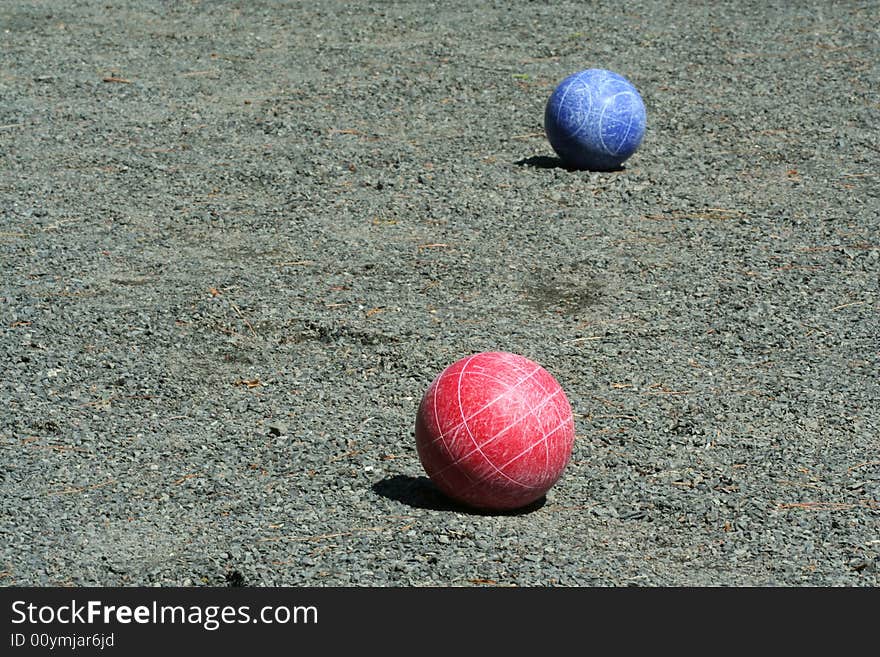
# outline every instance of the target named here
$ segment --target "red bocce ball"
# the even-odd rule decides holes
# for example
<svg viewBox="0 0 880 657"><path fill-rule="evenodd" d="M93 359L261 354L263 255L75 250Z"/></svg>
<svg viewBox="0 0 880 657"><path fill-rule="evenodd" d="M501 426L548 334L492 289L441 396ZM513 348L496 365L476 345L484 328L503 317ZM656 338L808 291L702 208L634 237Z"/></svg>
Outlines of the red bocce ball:
<svg viewBox="0 0 880 657"><path fill-rule="evenodd" d="M571 456L574 438L574 426L571 406L561 386L544 368L523 356L502 352L483 352L464 358L447 367L429 386L419 406L415 428L417 450L425 471L438 488L451 498L474 508L492 510L511 510L525 506L541 498L559 479Z"/></svg>

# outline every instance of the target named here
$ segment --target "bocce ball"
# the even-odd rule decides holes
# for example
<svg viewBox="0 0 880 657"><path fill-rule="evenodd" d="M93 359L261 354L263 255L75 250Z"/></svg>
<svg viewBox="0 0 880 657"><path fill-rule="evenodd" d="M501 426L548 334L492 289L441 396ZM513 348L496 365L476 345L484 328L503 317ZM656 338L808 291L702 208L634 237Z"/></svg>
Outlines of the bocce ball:
<svg viewBox="0 0 880 657"><path fill-rule="evenodd" d="M617 169L638 149L644 136L646 124L646 110L639 92L627 79L616 73L601 69L587 69L568 76L555 88L546 105L544 120L546 135L552 147L567 167L600 171Z"/></svg>
<svg viewBox="0 0 880 657"><path fill-rule="evenodd" d="M570 458L574 439L574 426L571 406L561 386L549 372L526 357L506 352L483 352L466 357L448 366L429 384L417 411L415 434L418 455L428 476L441 491L454 500L477 509L494 510L513 510L537 501L558 481Z"/></svg>

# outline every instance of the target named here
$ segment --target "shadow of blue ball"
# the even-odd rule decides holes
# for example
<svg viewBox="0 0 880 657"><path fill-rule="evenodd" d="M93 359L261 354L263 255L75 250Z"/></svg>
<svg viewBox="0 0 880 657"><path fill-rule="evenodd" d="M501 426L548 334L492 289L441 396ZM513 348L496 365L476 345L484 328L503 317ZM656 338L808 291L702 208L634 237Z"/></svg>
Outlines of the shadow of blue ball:
<svg viewBox="0 0 880 657"><path fill-rule="evenodd" d="M618 169L639 147L644 136L646 125L646 110L639 92L625 77L611 71L600 69L588 69L570 75L557 86L547 102L544 120L546 134L551 146L566 166L570 168L603 171Z"/></svg>

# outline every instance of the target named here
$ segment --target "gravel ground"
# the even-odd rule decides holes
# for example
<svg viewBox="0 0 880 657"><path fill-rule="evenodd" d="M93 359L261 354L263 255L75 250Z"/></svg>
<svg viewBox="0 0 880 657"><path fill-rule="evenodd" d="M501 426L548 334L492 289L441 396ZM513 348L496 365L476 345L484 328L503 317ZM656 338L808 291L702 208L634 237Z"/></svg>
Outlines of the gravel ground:
<svg viewBox="0 0 880 657"><path fill-rule="evenodd" d="M6 370L0 388L0 582L7 585L620 586L877 586L880 582L880 200L880 69L877 2L565 3L188 1L136 0L122 9L89 0L0 3L0 354ZM449 503L427 480L416 455L413 428L417 403L433 377L459 357L485 349L517 352L544 365L565 388L577 417L573 461L545 500L516 514L477 514ZM593 66L622 72L641 92L649 114L645 142L620 172L594 173L562 169L543 133L543 104L563 76Z"/></svg>

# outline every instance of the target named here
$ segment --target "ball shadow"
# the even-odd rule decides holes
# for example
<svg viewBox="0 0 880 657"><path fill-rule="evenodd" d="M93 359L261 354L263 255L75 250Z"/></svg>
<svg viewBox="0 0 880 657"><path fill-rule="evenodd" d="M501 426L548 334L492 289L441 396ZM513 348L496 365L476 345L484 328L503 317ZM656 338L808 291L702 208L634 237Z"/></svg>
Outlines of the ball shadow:
<svg viewBox="0 0 880 657"><path fill-rule="evenodd" d="M602 173L617 173L625 171L625 166L621 165L617 167L609 169L589 169L572 167L567 165L557 156L531 156L514 162L516 166L531 167L541 169L561 169L570 172L584 171Z"/></svg>
<svg viewBox="0 0 880 657"><path fill-rule="evenodd" d="M438 489L429 478L422 476L416 477L405 475L394 475L374 483L371 488L378 495L407 505L416 508L463 513L471 515L492 516L515 516L527 514L543 507L546 502L546 497L542 497L529 505L513 510L492 510L478 509L461 504L451 499Z"/></svg>

